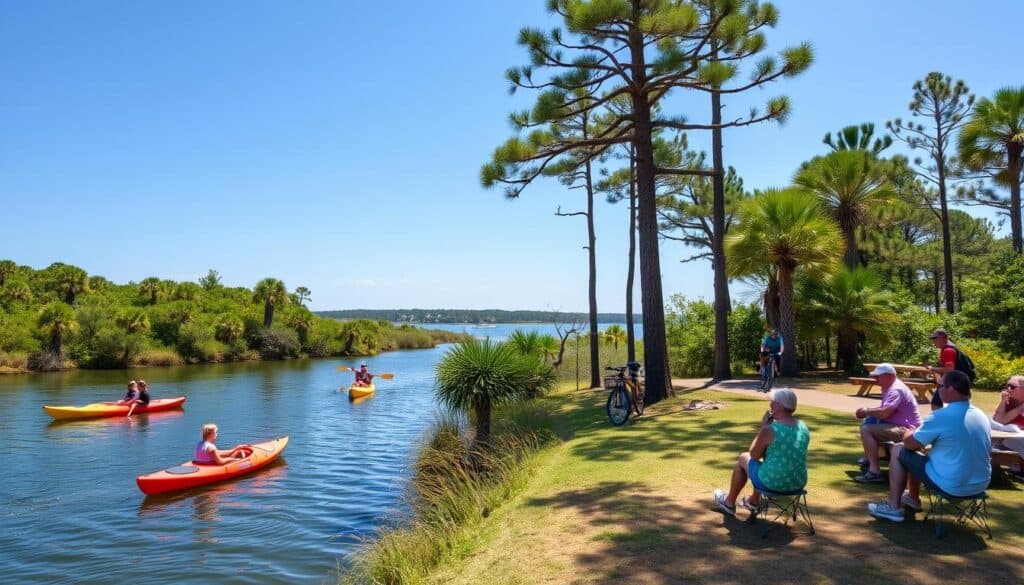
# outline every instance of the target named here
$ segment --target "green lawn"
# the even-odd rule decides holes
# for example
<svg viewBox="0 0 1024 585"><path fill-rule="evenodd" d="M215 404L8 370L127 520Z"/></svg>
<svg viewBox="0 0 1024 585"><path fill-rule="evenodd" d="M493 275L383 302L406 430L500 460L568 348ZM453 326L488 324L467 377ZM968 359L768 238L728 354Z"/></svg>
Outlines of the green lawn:
<svg viewBox="0 0 1024 585"><path fill-rule="evenodd" d="M735 458L750 442L764 408L763 399L708 391L687 391L654 406L637 421L615 429L603 417L604 392L564 390L543 400L562 417L563 442L545 454L522 495L491 514L482 528L482 548L433 575L433 583L848 583L865 582L978 583L1018 583L1024 561L1024 485L1003 479L990 487L991 542L972 529L954 528L944 540L935 540L931 525L916 519L898 525L872 519L866 512L866 503L885 499L884 485L860 485L851 480L860 451L856 425L849 414L811 408L797 412L811 429L809 501L818 535L778 526L765 541L740 511L740 518L728 518L713 508L710 496L714 487L726 487ZM728 405L719 411L687 412L682 409L692 399L719 400Z"/></svg>

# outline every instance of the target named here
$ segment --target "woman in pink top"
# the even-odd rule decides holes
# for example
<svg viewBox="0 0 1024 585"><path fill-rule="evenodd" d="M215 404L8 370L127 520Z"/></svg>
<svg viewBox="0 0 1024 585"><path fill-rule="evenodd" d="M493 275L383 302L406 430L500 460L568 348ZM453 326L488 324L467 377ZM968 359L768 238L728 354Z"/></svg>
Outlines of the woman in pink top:
<svg viewBox="0 0 1024 585"><path fill-rule="evenodd" d="M218 450L214 442L217 437L218 427L214 424L205 424L202 428L202 440L196 446L192 463L204 465L224 465L232 459L240 459L249 456L252 450L250 445L239 445L230 450Z"/></svg>

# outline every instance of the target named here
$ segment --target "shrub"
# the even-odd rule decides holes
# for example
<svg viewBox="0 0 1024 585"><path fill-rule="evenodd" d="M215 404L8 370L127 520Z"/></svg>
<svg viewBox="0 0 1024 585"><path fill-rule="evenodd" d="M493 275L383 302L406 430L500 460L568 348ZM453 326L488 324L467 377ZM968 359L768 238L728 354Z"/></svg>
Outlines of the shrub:
<svg viewBox="0 0 1024 585"><path fill-rule="evenodd" d="M177 337L177 347L182 356L187 359L206 361L203 353L213 346L209 345L215 341L213 327L205 323L195 322L189 322L180 326Z"/></svg>
<svg viewBox="0 0 1024 585"><path fill-rule="evenodd" d="M729 316L729 350L731 366L737 371L743 371L749 368L748 364L752 364L757 358L760 347L760 342L764 335L765 329L765 323L761 313L761 309L755 304L735 306Z"/></svg>
<svg viewBox="0 0 1024 585"><path fill-rule="evenodd" d="M9 372L7 373L22 372L29 370L29 354L26 352L9 352L0 351L0 373Z"/></svg>
<svg viewBox="0 0 1024 585"><path fill-rule="evenodd" d="M387 336L384 345L384 350L405 349L417 349L432 348L435 344L433 338L426 330L404 326L391 331Z"/></svg>
<svg viewBox="0 0 1024 585"><path fill-rule="evenodd" d="M989 340L967 340L960 343L959 347L969 356L975 365L976 377L973 383L973 387L984 390L999 390L1010 376L1024 374L1024 357L1011 357L999 350L999 346L996 342Z"/></svg>
<svg viewBox="0 0 1024 585"><path fill-rule="evenodd" d="M714 313L712 304L702 300L688 301L681 295L673 295L671 299L671 307L666 317L666 334L668 342L671 374L675 377L699 377L711 375L713 366L714 352Z"/></svg>
<svg viewBox="0 0 1024 585"><path fill-rule="evenodd" d="M184 361L178 353L172 350L164 348L159 348L155 349L149 349L141 351L132 361L132 365L143 366L176 366L184 364Z"/></svg>
<svg viewBox="0 0 1024 585"><path fill-rule="evenodd" d="M258 349L261 356L265 359L282 359L296 357L298 356L301 348L295 331L284 329L266 329L260 333Z"/></svg>
<svg viewBox="0 0 1024 585"><path fill-rule="evenodd" d="M74 362L67 360L59 354L48 349L45 349L29 355L27 362L30 369L38 371L56 371L75 367Z"/></svg>

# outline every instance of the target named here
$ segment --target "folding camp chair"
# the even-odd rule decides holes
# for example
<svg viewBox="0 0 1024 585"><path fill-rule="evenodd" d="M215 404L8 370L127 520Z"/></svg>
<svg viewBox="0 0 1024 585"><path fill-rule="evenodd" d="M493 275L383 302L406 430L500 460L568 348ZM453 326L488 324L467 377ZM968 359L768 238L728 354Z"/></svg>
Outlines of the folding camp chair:
<svg viewBox="0 0 1024 585"><path fill-rule="evenodd" d="M761 537L766 538L769 528L769 521L768 516L772 511L776 511L775 515L770 521L775 523L779 518L783 518L786 526L791 518L795 525L799 516L808 525L809 533L814 536L815 532L808 508L805 489L786 492L779 492L757 489L759 496L758 503L752 515L760 519Z"/></svg>
<svg viewBox="0 0 1024 585"><path fill-rule="evenodd" d="M991 540L992 534L987 521L987 502L988 497L986 492L964 497L953 496L929 484L929 510L924 519L934 516L936 538L943 538L945 531L942 522L943 515L947 513L955 518L956 523L965 524L970 521L985 531Z"/></svg>

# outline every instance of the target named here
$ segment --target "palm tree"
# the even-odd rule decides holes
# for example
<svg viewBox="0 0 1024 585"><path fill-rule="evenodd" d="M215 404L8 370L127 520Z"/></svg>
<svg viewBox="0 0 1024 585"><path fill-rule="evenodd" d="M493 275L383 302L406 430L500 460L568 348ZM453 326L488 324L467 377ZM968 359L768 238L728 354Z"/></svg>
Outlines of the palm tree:
<svg viewBox="0 0 1024 585"><path fill-rule="evenodd" d="M307 344L309 331L312 329L315 319L312 313L303 308L291 315L288 320L290 326L296 330L300 344L304 348Z"/></svg>
<svg viewBox="0 0 1024 585"><path fill-rule="evenodd" d="M298 300L298 304L304 306L304 302L310 300L311 296L311 292L306 286L300 286L295 289L295 294Z"/></svg>
<svg viewBox="0 0 1024 585"><path fill-rule="evenodd" d="M510 345L520 354L524 356L537 356L543 353L540 343L540 334L536 331L530 331L518 329L511 333L507 342Z"/></svg>
<svg viewBox="0 0 1024 585"><path fill-rule="evenodd" d="M73 305L77 296L89 290L88 285L88 274L82 269L75 266L60 263L56 263L48 267L50 281L50 285L63 299L68 305Z"/></svg>
<svg viewBox="0 0 1024 585"><path fill-rule="evenodd" d="M220 341L230 344L241 337L244 332L244 322L239 318L232 315L223 315L215 324L215 338Z"/></svg>
<svg viewBox="0 0 1024 585"><path fill-rule="evenodd" d="M183 282L176 285L173 290L173 298L177 300L194 301L200 294L203 289L198 284L190 282Z"/></svg>
<svg viewBox="0 0 1024 585"><path fill-rule="evenodd" d="M17 264L11 260L5 259L0 261L0 287L4 287L8 277L17 271Z"/></svg>
<svg viewBox="0 0 1024 585"><path fill-rule="evenodd" d="M626 330L622 327L616 324L612 324L604 331L602 335L606 343L612 343L617 352L620 343L624 343L626 340Z"/></svg>
<svg viewBox="0 0 1024 585"><path fill-rule="evenodd" d="M1021 185L1024 168L1024 87L1014 88L1004 88L997 91L993 99L983 98L977 102L969 120L962 129L959 138L959 158L968 169L990 176L998 183L1008 186L1010 191L1009 201L996 206L1006 209L1010 217L1012 245L1017 253L1022 253Z"/></svg>
<svg viewBox="0 0 1024 585"><path fill-rule="evenodd" d="M253 302L264 302L264 319L263 324L264 328L270 328L273 322L275 306L287 303L288 295L285 285L281 280L273 278L266 278L258 282L254 290Z"/></svg>
<svg viewBox="0 0 1024 585"><path fill-rule="evenodd" d="M811 283L804 288L807 310L823 322L840 329L852 330L855 334L847 338L840 337L837 352L837 368L851 370L858 365L858 334L885 342L888 328L896 317L892 310L893 294L880 288L879 277L869 269L859 266L852 269L844 268L827 280Z"/></svg>
<svg viewBox="0 0 1024 585"><path fill-rule="evenodd" d="M842 252L842 237L836 224L825 215L818 200L812 195L794 189L782 190L770 190L742 204L738 212L738 224L728 233L726 246L731 274L736 277L760 272L766 263L776 266L779 288L780 330L785 340L782 368L782 374L790 376L798 374L799 370L795 355L797 344L795 337L794 276L798 269L810 277L822 276L836 271Z"/></svg>
<svg viewBox="0 0 1024 585"><path fill-rule="evenodd" d="M77 329L77 325L74 312L69 305L61 302L51 302L42 309L37 319L37 325L41 330L44 336L48 338L49 350L58 358L63 355L63 340Z"/></svg>
<svg viewBox="0 0 1024 585"><path fill-rule="evenodd" d="M156 277L148 277L139 283L139 292L144 296L148 297L149 304L154 305L157 303L163 291L163 286L161 280Z"/></svg>
<svg viewBox="0 0 1024 585"><path fill-rule="evenodd" d="M846 248L844 264L851 268L861 262L857 240L857 229L868 222L874 208L895 198L896 192L889 180L887 166L868 152L861 150L838 150L825 156L816 157L803 165L794 178L794 184L798 188L816 196L841 229Z"/></svg>
<svg viewBox="0 0 1024 585"><path fill-rule="evenodd" d="M831 133L826 133L823 142L834 150L857 150L869 152L876 156L891 146L893 142L892 136L885 134L871 142L874 137L874 123L863 123L858 126L854 125L847 126L836 132L836 137L834 141Z"/></svg>
<svg viewBox="0 0 1024 585"><path fill-rule="evenodd" d="M117 325L130 334L148 330L150 326L150 321L146 312L140 309L132 309L121 313L115 319Z"/></svg>
<svg viewBox="0 0 1024 585"><path fill-rule="evenodd" d="M451 350L442 358L436 367L437 393L441 402L451 409L468 413L474 428L474 445L476 449L486 448L490 439L491 412L495 405L525 396L534 391L550 389L555 379L552 369L535 357L523 356L512 343L495 343L489 340L470 339Z"/></svg>
<svg viewBox="0 0 1024 585"><path fill-rule="evenodd" d="M4 284L0 292L0 296L10 301L26 303L32 298L32 291L29 285L24 281L16 279L8 279Z"/></svg>
<svg viewBox="0 0 1024 585"><path fill-rule="evenodd" d="M553 362L557 357L561 348L561 344L559 339L553 335L549 334L544 334L539 336L538 345L540 350L545 360Z"/></svg>

